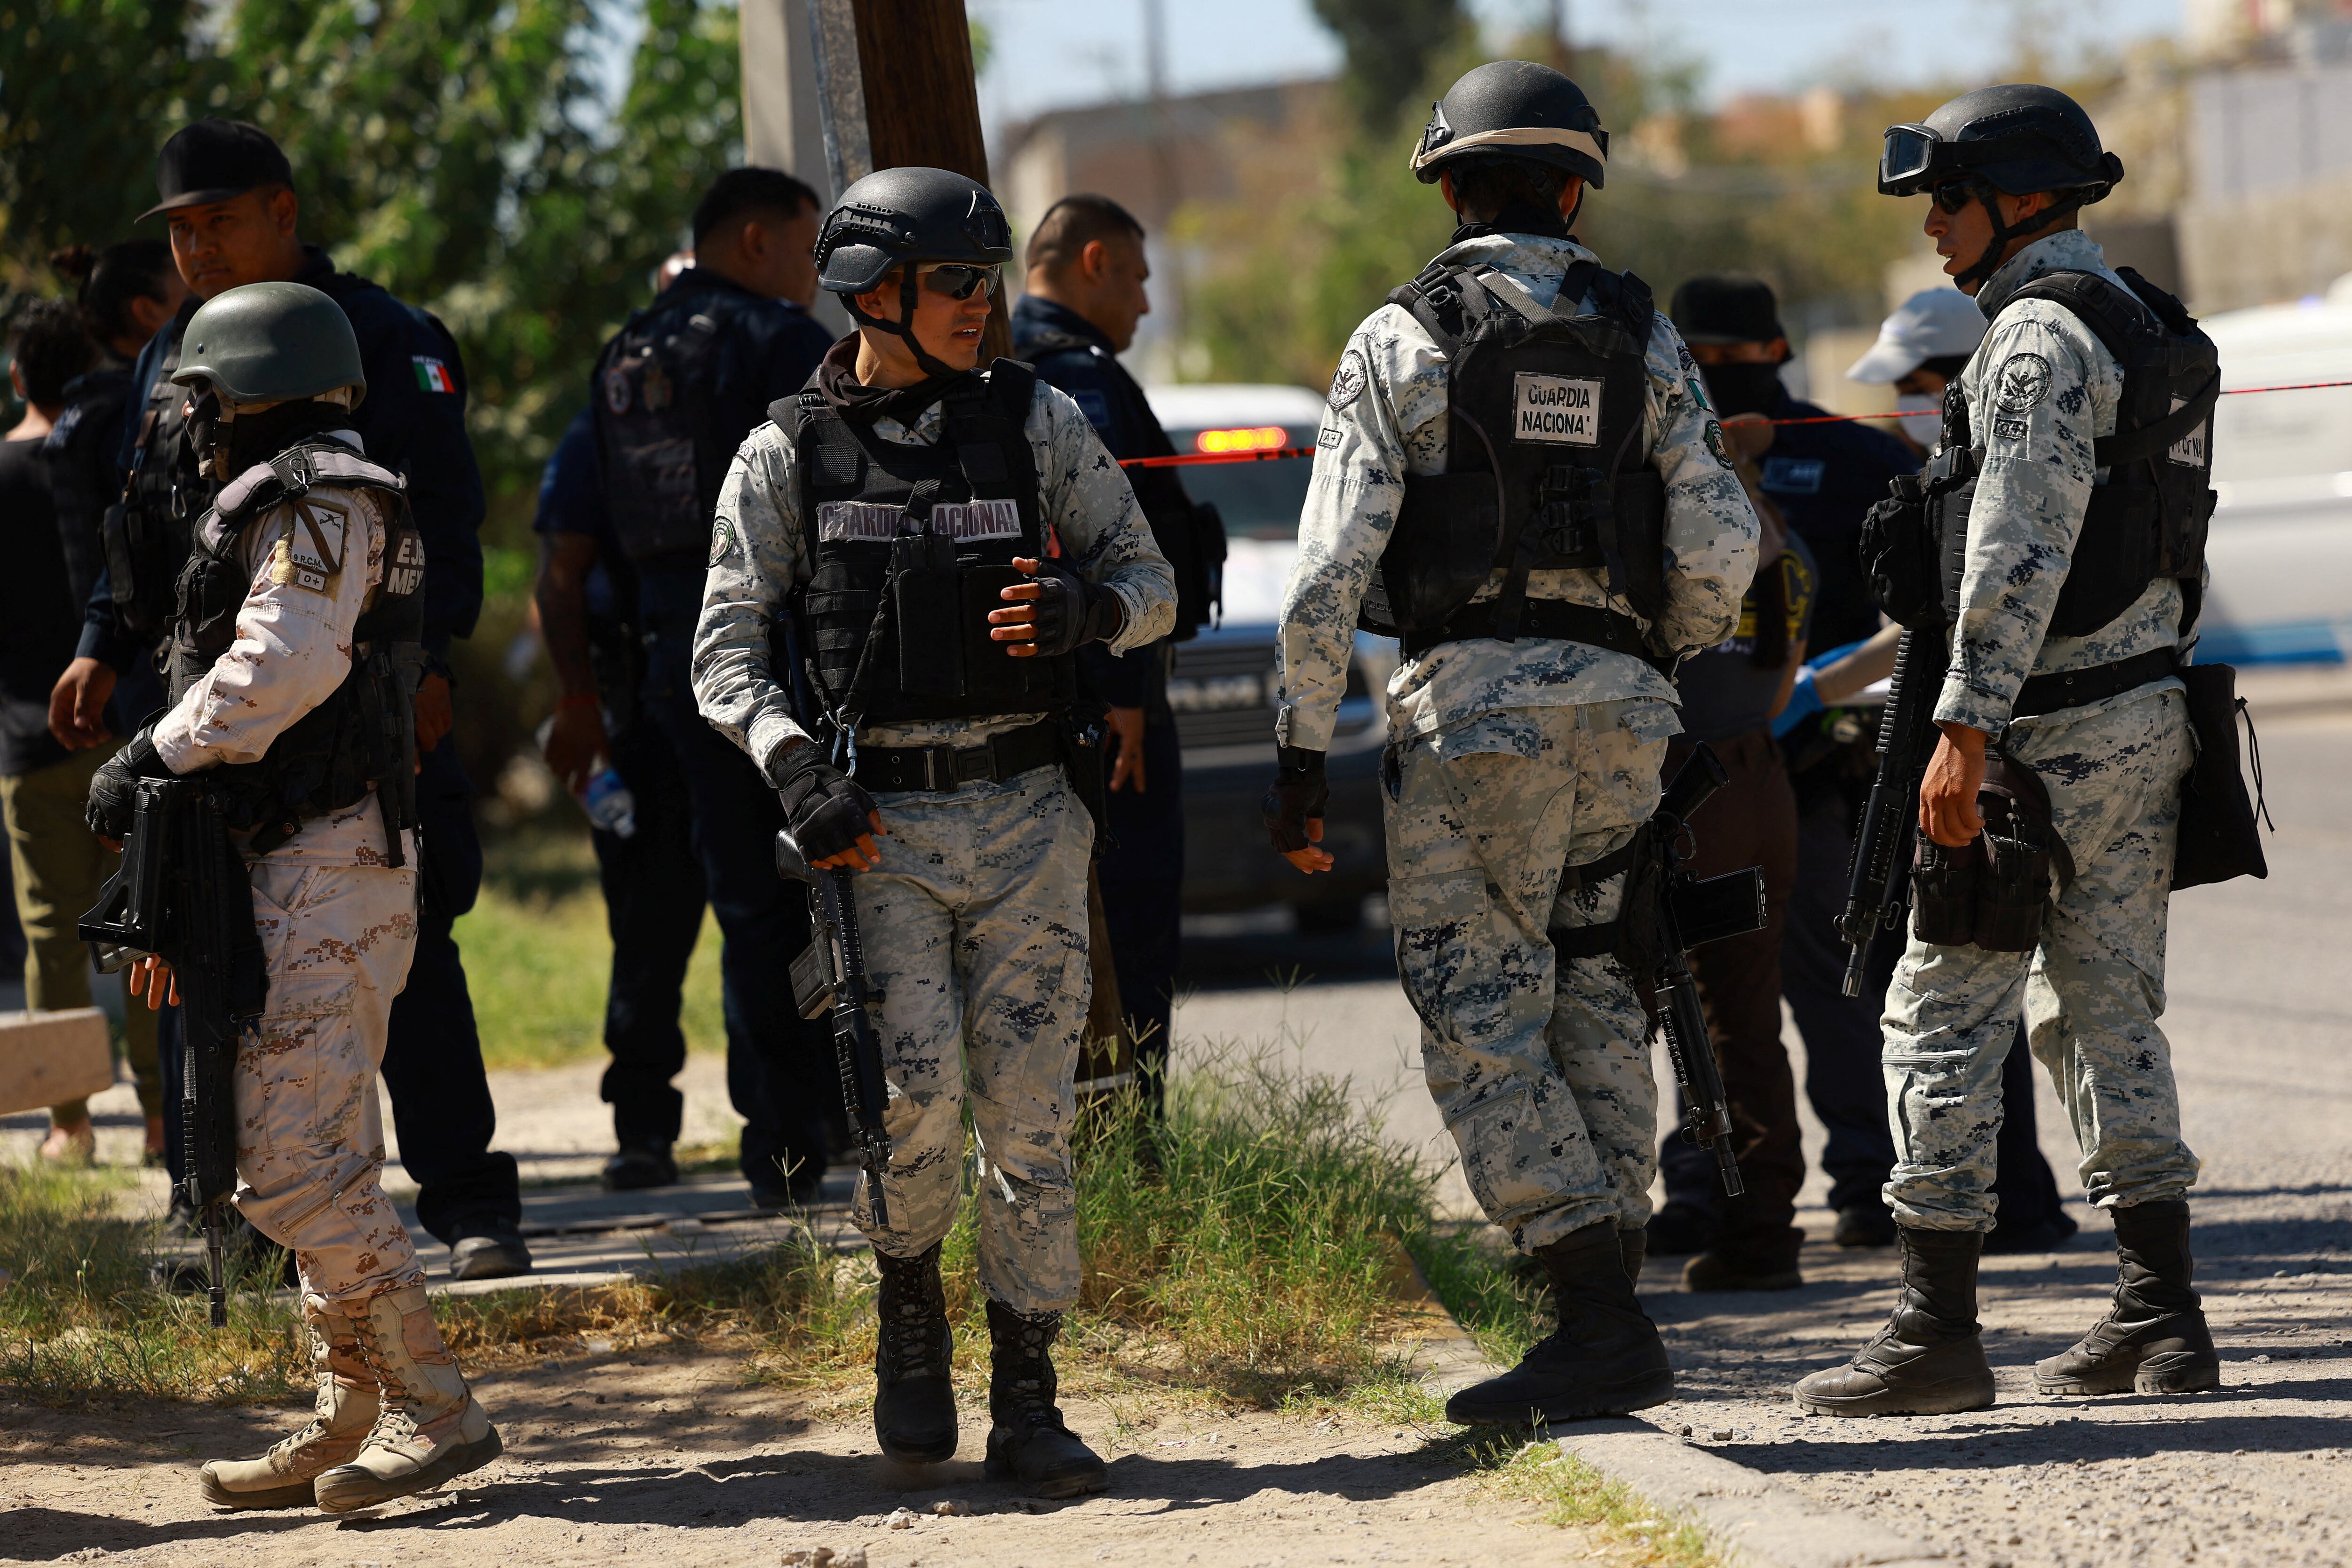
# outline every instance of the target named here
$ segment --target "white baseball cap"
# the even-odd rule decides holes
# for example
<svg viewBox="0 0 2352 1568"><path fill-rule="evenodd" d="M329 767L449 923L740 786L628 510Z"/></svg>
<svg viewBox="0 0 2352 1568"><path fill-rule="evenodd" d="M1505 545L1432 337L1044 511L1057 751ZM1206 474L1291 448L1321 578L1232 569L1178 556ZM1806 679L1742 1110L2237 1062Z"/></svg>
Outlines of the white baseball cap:
<svg viewBox="0 0 2352 1568"><path fill-rule="evenodd" d="M1903 379L1929 359L1971 355L1988 329L1988 321L1975 301L1954 287L1938 287L1915 293L1884 321L1875 344L1844 373L1847 380L1866 384L1888 384Z"/></svg>

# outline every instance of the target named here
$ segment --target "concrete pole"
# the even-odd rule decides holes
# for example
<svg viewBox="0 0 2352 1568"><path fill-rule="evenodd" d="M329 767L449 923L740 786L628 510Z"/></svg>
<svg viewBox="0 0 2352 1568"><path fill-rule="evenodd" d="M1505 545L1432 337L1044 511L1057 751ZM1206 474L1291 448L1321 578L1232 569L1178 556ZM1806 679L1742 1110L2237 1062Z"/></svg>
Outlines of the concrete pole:
<svg viewBox="0 0 2352 1568"><path fill-rule="evenodd" d="M787 171L811 186L828 205L841 189L827 154L808 0L741 0L740 14L740 80L747 163ZM852 322L835 297L821 291L812 313L837 336L851 330Z"/></svg>

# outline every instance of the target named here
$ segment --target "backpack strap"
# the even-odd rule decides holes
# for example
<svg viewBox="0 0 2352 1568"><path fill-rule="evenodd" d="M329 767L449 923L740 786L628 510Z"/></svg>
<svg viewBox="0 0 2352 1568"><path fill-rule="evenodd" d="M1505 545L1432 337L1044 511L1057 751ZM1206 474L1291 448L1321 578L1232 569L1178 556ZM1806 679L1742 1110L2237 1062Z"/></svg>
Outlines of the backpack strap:
<svg viewBox="0 0 2352 1568"><path fill-rule="evenodd" d="M1412 280L1391 291L1386 301L1410 312L1449 357L1456 351L1470 322L1465 320L1464 277L1471 269L1440 261L1433 262Z"/></svg>

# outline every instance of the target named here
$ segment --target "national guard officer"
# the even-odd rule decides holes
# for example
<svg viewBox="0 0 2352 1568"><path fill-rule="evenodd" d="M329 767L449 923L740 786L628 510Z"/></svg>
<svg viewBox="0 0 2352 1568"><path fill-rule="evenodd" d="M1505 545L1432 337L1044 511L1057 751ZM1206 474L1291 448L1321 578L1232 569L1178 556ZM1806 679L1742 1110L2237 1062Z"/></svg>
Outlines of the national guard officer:
<svg viewBox="0 0 2352 1568"><path fill-rule="evenodd" d="M713 511L730 457L773 402L803 387L833 338L806 310L817 292L814 248L820 204L809 186L776 169L736 168L716 179L693 214L694 261L604 347L591 384L601 503L620 564L636 580L629 617L643 640L645 669L638 689L651 731L632 740L639 770L666 766L683 773L704 887L723 935L722 982L730 1098L745 1121L739 1162L758 1202L774 1206L814 1197L828 1163L826 1105L839 1098L823 1025L803 1020L775 977L808 939L804 902L773 873L771 843L780 820L772 789L745 758L708 726L696 709L688 663ZM614 1037L614 1068L604 1085L620 1145L604 1176L614 1187L645 1187L677 1178L671 1151L682 1117L668 1029ZM565 677L547 755L558 777L578 777L607 746L599 690ZM579 533L552 533L548 545L559 564L583 581L595 541ZM659 852L651 840L636 859Z"/></svg>
<svg viewBox="0 0 2352 1568"><path fill-rule="evenodd" d="M1150 1105L1162 1106L1180 938L1184 850L1181 751L1166 690L1176 642L1192 637L1210 613L1224 537L1214 509L1192 503L1174 469L1128 470L1139 503L1177 580L1177 621L1172 635L1115 658L1098 644L1079 650L1079 670L1086 693L1108 705L1114 751L1106 803L1110 845L1097 867L1102 900L1124 1009ZM1130 214L1105 196L1063 197L1040 220L1025 249L1026 289L1012 313L1014 354L1036 365L1040 379L1071 395L1114 457L1122 460L1174 454L1141 389L1119 362L1149 306L1143 227Z"/></svg>
<svg viewBox="0 0 2352 1568"><path fill-rule="evenodd" d="M860 329L829 351L812 386L776 406L738 453L718 507L694 666L701 710L773 780L793 831L812 864L851 869L889 1089L886 1231L863 1181L854 1212L882 1268L876 1430L885 1454L910 1463L947 1459L958 1441L939 1249L958 1210L967 1103L977 1145L981 1276L992 1348L988 1470L1058 1497L1107 1486L1103 1462L1060 1422L1050 1349L1080 1284L1070 1146L1076 1062L1090 985L1085 884L1099 807L1099 753L1072 741L1076 650L1100 642L1116 656L1168 633L1174 584L1123 475L1075 403L1011 360L973 370L1011 235L1001 208L984 187L948 171L901 166L856 181L828 214L816 249L824 287L842 297ZM772 649L795 648L793 668L777 668Z"/></svg>
<svg viewBox="0 0 2352 1568"><path fill-rule="evenodd" d="M50 727L71 746L96 746L108 736L105 710L119 674L144 657L172 618L173 583L190 549L188 528L215 485L184 442L185 392L172 381L187 321L201 304L231 287L262 281L298 281L329 295L344 309L359 340L373 394L352 415L375 462L406 477L415 524L429 556L423 637L428 669L416 697L425 906L408 981L394 1008L383 1066L405 1166L419 1184L417 1212L424 1228L451 1246L454 1278L494 1278L529 1270L514 1158L489 1148L497 1123L453 922L473 905L482 870L467 783L448 734L454 719L446 653L452 638L470 634L482 601L479 528L486 500L464 422L464 371L454 340L437 319L362 277L337 270L324 250L298 239L299 204L284 152L254 125L205 118L172 136L158 157L159 204L143 216L166 215L175 260L193 294L140 354L121 439L122 500L108 511L109 565L89 601L79 653L51 694Z"/></svg>
<svg viewBox="0 0 2352 1568"><path fill-rule="evenodd" d="M2032 1052L2050 1071L2077 1134L2087 1196L2114 1218L2121 1270L2112 1311L2080 1343L2034 1368L2044 1394L2174 1393L2215 1387L2219 1364L2190 1278L2188 1194L2199 1165L2184 1143L2161 1013L2168 903L2193 744L2180 667L2201 592L2210 413L2218 378L2214 348L2170 296L2111 268L2075 216L2124 176L2080 106L2046 86L2012 85L1977 89L1885 134L1880 191L1932 196L1924 228L1991 324L1946 403L1940 452L1923 475L1940 548L1921 550L1915 570L1877 572L1887 608L1940 595L1950 625L1949 666L1932 712L1941 734L1920 788L1917 921L1949 904L1988 817L1979 792L1997 768L2009 825L2024 938L1981 945L1924 940L1916 924L1885 1001L1883 1057L1898 1161L1885 1188L1904 1249L1904 1289L1887 1325L1845 1366L1810 1375L1794 1390L1805 1408L1838 1416L1941 1413L1990 1406L1996 1394L1976 1321L1977 1260L1995 1217L1991 1187L2002 1069L2022 1007ZM1970 904L1980 926L1993 900L2012 875L1987 870Z"/></svg>
<svg viewBox="0 0 2352 1568"><path fill-rule="evenodd" d="M1543 65L1504 60L1468 72L1435 108L1412 162L1463 220L1453 245L1355 331L1333 381L1282 619L1278 780L1265 802L1275 845L1305 872L1329 867L1320 838L1325 759L1358 624L1402 635L1403 660L1388 690L1391 745L1385 767L1391 903L1402 983L1422 1020L1425 1073L1483 1208L1551 1278L1560 1324L1513 1372L1453 1396L1449 1420L1507 1424L1627 1411L1672 1397L1665 1350L1633 1291L1655 1165L1655 1099L1644 1017L1628 976L1605 952L1557 962L1550 932L1613 924L1624 882L1622 851L1657 805L1665 742L1678 731L1675 688L1660 665L1728 636L1755 569L1759 528L1688 352L1640 280L1606 270L1570 234L1582 198L1604 177L1607 135L1576 84Z"/></svg>
<svg viewBox="0 0 2352 1568"><path fill-rule="evenodd" d="M425 559L399 476L371 459L351 417L368 392L359 340L338 301L299 283L268 282L221 290L186 321L171 382L191 400L189 450L208 478L169 634L168 707L99 770L89 790L89 827L109 840L126 836L138 779L201 777L246 865L268 992L258 1020L239 1042L233 1076L238 1210L264 1235L294 1252L318 1393L314 1421L255 1461L210 1461L201 1473L206 1500L232 1510L308 1506L342 1512L440 1485L496 1458L501 1444L437 1333L413 1242L380 1183L384 1147L374 1085L394 1000L406 979L418 928L412 688L421 668ZM163 1004L167 966L142 959L150 1005Z"/></svg>

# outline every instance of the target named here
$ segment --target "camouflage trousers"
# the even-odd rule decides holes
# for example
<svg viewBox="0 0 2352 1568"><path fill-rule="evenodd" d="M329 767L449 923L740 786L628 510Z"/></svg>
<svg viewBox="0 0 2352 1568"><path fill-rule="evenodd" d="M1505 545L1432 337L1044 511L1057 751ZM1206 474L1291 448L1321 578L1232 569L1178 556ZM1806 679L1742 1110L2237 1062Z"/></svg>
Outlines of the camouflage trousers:
<svg viewBox="0 0 2352 1568"><path fill-rule="evenodd" d="M392 1004L406 979L416 939L415 870L264 859L250 866L253 908L268 974L267 1009L239 1051L235 1077L239 1210L264 1235L294 1251L304 1291L334 1304L358 1301L423 1277L413 1242L380 1183L384 1150L377 1083Z"/></svg>
<svg viewBox="0 0 2352 1568"><path fill-rule="evenodd" d="M1074 1075L1090 994L1086 883L1094 825L1057 768L1041 768L1003 783L970 783L950 793L881 795L882 866L854 878L866 965L881 998L878 1029L890 1094L885 1118L892 1149L886 1189L891 1230L877 1229L863 1177L853 1211L860 1228L881 1251L909 1258L940 1240L952 1226L961 1198L967 1104L976 1145L981 1284L991 1297L1021 1312L1063 1311L1076 1302L1081 1286L1070 1134L1075 1117Z"/></svg>
<svg viewBox="0 0 2352 1568"><path fill-rule="evenodd" d="M1391 873L1389 896L1402 982L1423 1023L1423 1057L1428 1087L1460 1150L1468 1184L1489 1218L1529 1251L1604 1218L1631 1229L1646 1223L1656 1166L1656 1097L1643 1012L1626 974L1606 956L1559 965L1546 929L1605 923L1617 915L1622 875L1582 886L1564 872L1620 849L1655 809L1666 738L1679 728L1669 704L1644 699L1489 711L1447 729L1399 741L1387 760L1385 820Z"/></svg>
<svg viewBox="0 0 2352 1568"><path fill-rule="evenodd" d="M2001 1069L2023 1008L2032 1053L2049 1071L2083 1152L2078 1171L2089 1199L2100 1207L2182 1198L2195 1180L2200 1163L2183 1142L2168 1044L2156 1021L2163 1010L2168 905L2182 788L2194 751L2182 691L2176 685L2115 698L2057 721L2021 721L2010 731L2011 755L2034 768L2049 789L2054 822L2074 863L2071 877L2061 862L2041 944L2033 953L2001 953L1910 941L1886 997L1882 1059L1897 1160L1884 1193L1900 1223L1920 1228L1989 1231L1995 1222L1995 1142L2001 1122Z"/></svg>

